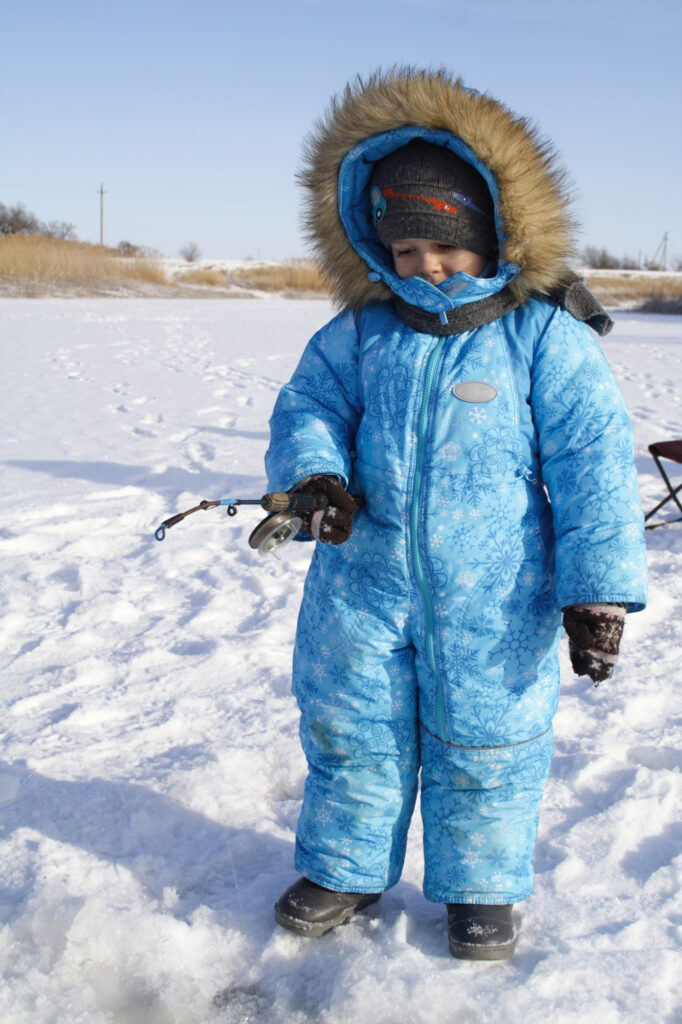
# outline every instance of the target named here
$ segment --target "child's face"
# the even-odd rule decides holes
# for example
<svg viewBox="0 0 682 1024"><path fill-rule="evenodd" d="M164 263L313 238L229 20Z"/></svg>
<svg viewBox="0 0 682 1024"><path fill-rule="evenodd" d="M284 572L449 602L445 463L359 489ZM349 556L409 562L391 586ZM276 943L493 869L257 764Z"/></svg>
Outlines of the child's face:
<svg viewBox="0 0 682 1024"><path fill-rule="evenodd" d="M457 273L464 272L472 276L478 276L488 262L483 256L462 248L428 239L408 238L390 243L396 272L401 279L416 276L422 278L436 286Z"/></svg>

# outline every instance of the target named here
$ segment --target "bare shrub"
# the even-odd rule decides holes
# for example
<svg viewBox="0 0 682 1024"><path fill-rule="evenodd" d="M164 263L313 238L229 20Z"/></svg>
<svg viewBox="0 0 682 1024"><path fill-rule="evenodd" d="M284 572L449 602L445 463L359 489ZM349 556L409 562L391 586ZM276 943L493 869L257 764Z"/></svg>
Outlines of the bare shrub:
<svg viewBox="0 0 682 1024"><path fill-rule="evenodd" d="M39 223L38 219L24 208L22 204L15 204L14 206L8 207L0 203L0 235L16 234L21 233L37 233L39 228Z"/></svg>
<svg viewBox="0 0 682 1024"><path fill-rule="evenodd" d="M112 252L124 258L130 258L150 260L160 260L163 258L161 253L151 247L129 242L123 239Z"/></svg>
<svg viewBox="0 0 682 1024"><path fill-rule="evenodd" d="M118 243L117 250L118 254L127 258L135 258L144 256L143 248L140 246L126 240L122 240Z"/></svg>
<svg viewBox="0 0 682 1024"><path fill-rule="evenodd" d="M41 222L34 214L26 210L22 204L16 204L9 208L0 202L0 235L17 234L38 234L57 239L64 240L76 238L74 225L64 221Z"/></svg>
<svg viewBox="0 0 682 1024"><path fill-rule="evenodd" d="M179 251L180 256L191 264L201 257L201 253L198 244L195 242L187 242Z"/></svg>
<svg viewBox="0 0 682 1024"><path fill-rule="evenodd" d="M635 270L640 269L640 265L635 259L631 257L626 255L619 260L620 269L629 270Z"/></svg>
<svg viewBox="0 0 682 1024"><path fill-rule="evenodd" d="M76 240L75 226L71 223L62 221L51 221L40 225L41 229L39 233L51 238L64 241L70 240L72 241Z"/></svg>
<svg viewBox="0 0 682 1024"><path fill-rule="evenodd" d="M612 255L607 249L593 246L588 246L584 249L583 256L586 265L591 268L598 269L618 269L621 265L620 260Z"/></svg>

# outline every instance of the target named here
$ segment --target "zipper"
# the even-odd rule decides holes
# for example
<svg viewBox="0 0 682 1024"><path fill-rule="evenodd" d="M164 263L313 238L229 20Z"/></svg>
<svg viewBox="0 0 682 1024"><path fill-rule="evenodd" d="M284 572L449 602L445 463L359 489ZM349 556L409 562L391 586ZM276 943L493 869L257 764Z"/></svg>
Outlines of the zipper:
<svg viewBox="0 0 682 1024"><path fill-rule="evenodd" d="M417 452L415 462L415 471L409 515L410 537L410 547L416 582L424 604L426 624L426 634L425 638L427 659L437 681L435 714L437 726L441 738L447 739L445 719L445 698L443 681L436 664L435 649L435 615L432 597L426 581L419 545L418 531L429 416L433 387L443 356L443 348L448 336L442 336L428 355L424 378L422 398L417 421Z"/></svg>

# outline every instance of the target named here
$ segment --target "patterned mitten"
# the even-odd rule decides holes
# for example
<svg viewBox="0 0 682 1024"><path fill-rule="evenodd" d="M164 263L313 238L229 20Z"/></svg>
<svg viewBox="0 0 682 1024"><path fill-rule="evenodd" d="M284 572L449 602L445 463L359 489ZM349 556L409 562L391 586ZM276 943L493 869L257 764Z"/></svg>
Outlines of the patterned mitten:
<svg viewBox="0 0 682 1024"><path fill-rule="evenodd" d="M573 668L577 675L588 675L596 684L611 677L617 660L624 624L626 609L623 605L607 603L590 603L565 607L563 617L564 626L569 638L569 652Z"/></svg>
<svg viewBox="0 0 682 1024"><path fill-rule="evenodd" d="M343 487L336 477L322 475L311 477L295 487L296 492L308 494L324 493L330 502L326 509L302 514L303 528L316 540L334 545L339 545L348 539L352 531L353 517L357 509L354 499Z"/></svg>

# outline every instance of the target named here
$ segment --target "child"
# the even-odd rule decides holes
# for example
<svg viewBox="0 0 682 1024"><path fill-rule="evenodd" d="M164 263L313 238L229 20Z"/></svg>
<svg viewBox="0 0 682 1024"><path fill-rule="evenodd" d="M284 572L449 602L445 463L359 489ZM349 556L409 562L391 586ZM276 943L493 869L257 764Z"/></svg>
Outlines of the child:
<svg viewBox="0 0 682 1024"><path fill-rule="evenodd" d="M531 128L496 102L441 73L410 71L380 75L348 89L310 143L304 183L310 191L309 229L342 311L313 337L273 413L267 464L270 489L326 492L331 506L304 523L317 542L305 586L294 653L293 688L301 710L301 738L309 768L296 842L296 866L302 876L276 904L276 921L300 935L319 936L369 904L399 880L420 770L426 899L447 904L450 951L459 958L504 959L517 941L511 905L530 896L538 809L552 754L552 723L559 691L558 644L563 610L575 670L598 681L613 672L624 615L645 605L645 553L629 418L601 350L577 316L605 329L606 315L567 271L570 242L561 174Z"/></svg>

